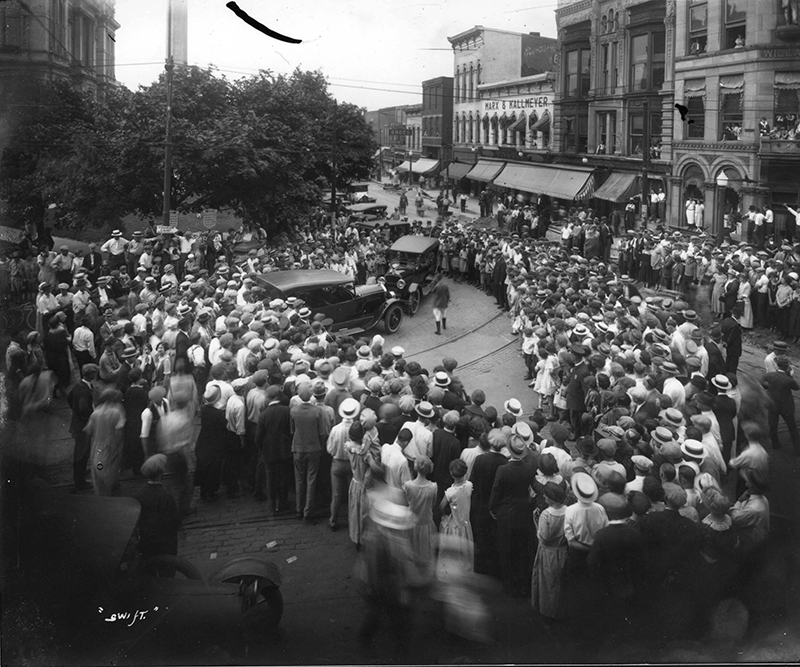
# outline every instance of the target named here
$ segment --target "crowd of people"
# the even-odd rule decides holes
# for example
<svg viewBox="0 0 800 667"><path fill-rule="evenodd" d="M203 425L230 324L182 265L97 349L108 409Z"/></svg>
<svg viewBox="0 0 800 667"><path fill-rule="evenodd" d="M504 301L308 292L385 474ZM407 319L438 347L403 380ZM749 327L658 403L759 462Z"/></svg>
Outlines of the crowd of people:
<svg viewBox="0 0 800 667"><path fill-rule="evenodd" d="M800 454L792 391L798 390L784 340L775 340L761 384L744 381L737 374L743 328L758 323L793 338L800 319L783 311L799 301L792 248L765 257L746 243L717 248L704 237L626 230L616 267L609 261L614 225L583 208L569 211L560 240L549 240L533 206L496 230L449 222L433 230L441 239L438 271L490 293L520 339L529 396L490 396L458 379L456 358L426 369L381 336L336 336L327 331L328 322L297 299L270 299L256 281L258 274L294 268L334 268L363 282L375 281L388 269L382 235L309 226L293 242L261 243L237 256L230 241L259 240L185 234L171 241L136 233L129 242L120 231L82 257L42 250L35 301L41 327L11 343L5 355L10 419L27 420L62 391L72 411L75 491L116 494L123 470L149 478L142 501L147 553L176 553L179 517L197 512L192 487L200 486L200 505L243 494L312 524L324 513L331 531L339 528L346 510L349 537L361 552L369 612L360 637L372 640L380 613L389 612L395 630L407 623L407 587L435 580L463 619L470 588L458 587L473 574L495 576L510 596L527 596L548 624L583 615L620 627L642 609L685 630L704 604L734 589L742 568L764 545L770 530L767 432L772 450L779 449L778 418L787 423L795 453ZM688 293L692 282L707 290L717 322L705 328L685 298L642 297L635 283ZM178 501L154 490L165 469L177 473Z"/></svg>

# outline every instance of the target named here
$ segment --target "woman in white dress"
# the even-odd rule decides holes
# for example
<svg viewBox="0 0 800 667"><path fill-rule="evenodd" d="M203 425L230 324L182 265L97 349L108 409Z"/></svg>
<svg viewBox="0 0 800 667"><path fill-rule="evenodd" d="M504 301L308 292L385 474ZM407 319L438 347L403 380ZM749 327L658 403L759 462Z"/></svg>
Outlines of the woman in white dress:
<svg viewBox="0 0 800 667"><path fill-rule="evenodd" d="M689 228L695 227L695 203L694 199L690 198L686 200L685 208L686 210L686 223Z"/></svg>
<svg viewBox="0 0 800 667"><path fill-rule="evenodd" d="M752 287L749 280L742 280L739 286L737 297L737 301L743 305L743 314L739 321L741 327L745 329L753 329L753 316L752 303L750 298Z"/></svg>

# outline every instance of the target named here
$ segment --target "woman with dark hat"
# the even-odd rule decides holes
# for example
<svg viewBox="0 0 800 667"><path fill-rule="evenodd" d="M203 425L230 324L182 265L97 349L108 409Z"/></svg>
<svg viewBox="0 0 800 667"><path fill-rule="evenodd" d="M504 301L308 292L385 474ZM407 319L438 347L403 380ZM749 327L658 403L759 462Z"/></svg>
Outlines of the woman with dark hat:
<svg viewBox="0 0 800 667"><path fill-rule="evenodd" d="M61 312L49 319L47 330L44 335L44 351L47 367L54 372L57 382L53 393L57 394L59 387L65 394L70 384L70 365L69 348L71 338L64 324L67 315Z"/></svg>

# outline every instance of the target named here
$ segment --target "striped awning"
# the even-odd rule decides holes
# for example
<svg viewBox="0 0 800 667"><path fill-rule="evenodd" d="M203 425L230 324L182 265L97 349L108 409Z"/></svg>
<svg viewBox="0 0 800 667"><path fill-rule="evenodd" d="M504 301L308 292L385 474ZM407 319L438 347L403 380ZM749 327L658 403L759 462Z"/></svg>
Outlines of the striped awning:
<svg viewBox="0 0 800 667"><path fill-rule="evenodd" d="M530 129L533 131L549 131L550 123L550 115L548 110L545 110L539 118L537 122L533 124Z"/></svg>
<svg viewBox="0 0 800 667"><path fill-rule="evenodd" d="M505 165L505 162L492 162L481 160L480 159L468 174L467 177L472 180L483 182L492 182Z"/></svg>
<svg viewBox="0 0 800 667"><path fill-rule="evenodd" d="M412 164L412 173L422 175L426 175L438 169L440 163L439 160L426 158L421 158Z"/></svg>
<svg viewBox="0 0 800 667"><path fill-rule="evenodd" d="M495 179L494 184L499 186L530 193L543 194L570 201L588 199L594 191L594 177L592 171L571 168L551 166L509 163Z"/></svg>
<svg viewBox="0 0 800 667"><path fill-rule="evenodd" d="M448 168L441 170L440 175L441 177L459 180L465 177L470 172L474 165L458 162L452 162Z"/></svg>
<svg viewBox="0 0 800 667"><path fill-rule="evenodd" d="M638 190L638 175L630 173L614 172L594 193L594 198L612 202L628 201Z"/></svg>

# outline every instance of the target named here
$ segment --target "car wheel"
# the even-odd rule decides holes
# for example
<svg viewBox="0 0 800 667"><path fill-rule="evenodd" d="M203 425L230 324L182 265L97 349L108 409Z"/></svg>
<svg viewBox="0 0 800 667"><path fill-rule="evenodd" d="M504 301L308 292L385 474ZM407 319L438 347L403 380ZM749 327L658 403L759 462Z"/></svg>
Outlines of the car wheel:
<svg viewBox="0 0 800 667"><path fill-rule="evenodd" d="M139 565L138 569L140 573L152 576L173 578L180 574L187 579L194 580L203 580L203 576L199 570L194 564L187 560L173 555L158 555L143 560Z"/></svg>
<svg viewBox="0 0 800 667"><path fill-rule="evenodd" d="M384 316L384 320L385 328L387 333L395 333L399 330L403 317L402 307L398 304L393 304L387 311Z"/></svg>
<svg viewBox="0 0 800 667"><path fill-rule="evenodd" d="M421 297L420 288L418 287L415 291L410 294L409 302L408 307L410 315L413 316L418 312L420 305L421 301Z"/></svg>
<svg viewBox="0 0 800 667"><path fill-rule="evenodd" d="M283 613L284 603L281 591L271 580L255 575L236 575L222 580L222 583L235 583L239 584L242 597L243 624L245 629L257 632L265 628L276 627L280 622Z"/></svg>

